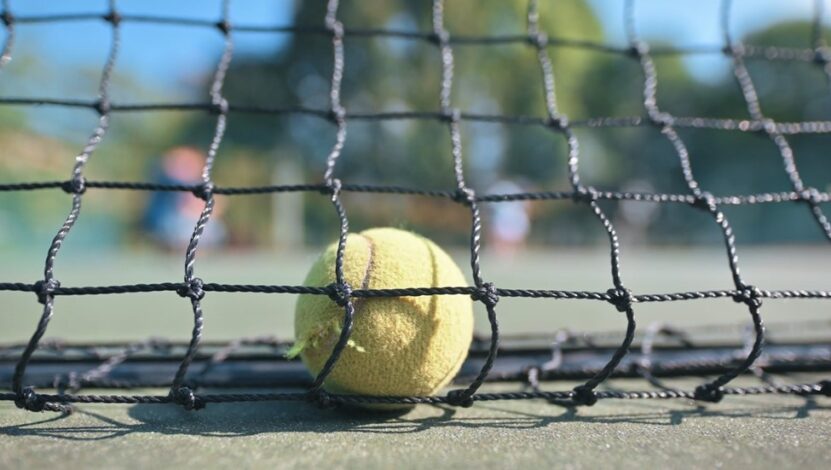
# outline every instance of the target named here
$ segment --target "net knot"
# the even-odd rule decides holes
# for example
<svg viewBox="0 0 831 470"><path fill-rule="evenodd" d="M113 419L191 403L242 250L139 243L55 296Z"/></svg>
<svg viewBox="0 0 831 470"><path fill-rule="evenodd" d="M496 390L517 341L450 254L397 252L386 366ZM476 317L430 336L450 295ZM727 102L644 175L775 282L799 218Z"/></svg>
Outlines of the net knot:
<svg viewBox="0 0 831 470"><path fill-rule="evenodd" d="M468 206L472 206L476 200L476 196L475 192L472 188L466 187L457 188L452 198L456 202Z"/></svg>
<svg viewBox="0 0 831 470"><path fill-rule="evenodd" d="M547 121L547 126L552 128L556 130L561 130L566 129L569 125L569 120L567 116L561 114L554 116L550 116Z"/></svg>
<svg viewBox="0 0 831 470"><path fill-rule="evenodd" d="M346 117L346 111L344 107L340 105L336 105L329 113L329 118L333 123L337 124L344 121Z"/></svg>
<svg viewBox="0 0 831 470"><path fill-rule="evenodd" d="M329 298L339 306L344 307L348 304L352 296L352 288L345 280L342 284L338 283L333 283L329 285L327 289Z"/></svg>
<svg viewBox="0 0 831 470"><path fill-rule="evenodd" d="M321 190L321 193L325 195L330 195L333 201L337 199L342 188L342 184L340 180L336 178L330 178L324 182L324 186Z"/></svg>
<svg viewBox="0 0 831 470"><path fill-rule="evenodd" d="M450 36L449 32L445 29L441 29L434 32L430 37L430 39L434 44L441 45L448 43L450 40Z"/></svg>
<svg viewBox="0 0 831 470"><path fill-rule="evenodd" d="M72 413L73 409L70 405L66 405L59 403L49 402L43 397L37 394L32 387L26 387L17 396L14 401L15 405L19 408L34 412L50 411L63 413L67 415Z"/></svg>
<svg viewBox="0 0 831 470"><path fill-rule="evenodd" d="M210 182L203 183L198 186L194 187L192 192L194 196L195 196L202 200L207 202L207 200L213 197L214 191L214 184Z"/></svg>
<svg viewBox="0 0 831 470"><path fill-rule="evenodd" d="M39 412L44 411L56 411L62 413L68 414L72 412L72 408L67 405L63 405L59 403L53 403L48 401L43 397L35 393L35 389L31 387L26 387L17 396L14 400L14 404L19 408L29 411Z"/></svg>
<svg viewBox="0 0 831 470"><path fill-rule="evenodd" d="M60 282L53 278L46 280L40 280L34 283L33 289L37 296L38 302L45 305L49 298L53 297L55 292L60 286Z"/></svg>
<svg viewBox="0 0 831 470"><path fill-rule="evenodd" d="M824 395L828 397L831 397L831 380L824 380L819 383L820 387L819 393Z"/></svg>
<svg viewBox="0 0 831 470"><path fill-rule="evenodd" d="M800 198L805 201L815 205L819 204L822 200L821 194L818 189L813 187L809 187L800 192Z"/></svg>
<svg viewBox="0 0 831 470"><path fill-rule="evenodd" d="M215 25L220 32L224 35L228 35L230 33L231 29L231 25L229 21L225 20L220 20L222 21L218 21Z"/></svg>
<svg viewBox="0 0 831 470"><path fill-rule="evenodd" d="M629 51L632 56L637 57L643 56L649 54L649 46L646 42L642 41L634 41L631 45Z"/></svg>
<svg viewBox="0 0 831 470"><path fill-rule="evenodd" d="M620 312L625 312L631 309L632 304L634 301L630 291L627 289L609 288L606 293L609 297L608 301Z"/></svg>
<svg viewBox="0 0 831 470"><path fill-rule="evenodd" d="M212 198L215 187L212 182L206 182L193 188L192 193L194 196L204 201L207 201Z"/></svg>
<svg viewBox="0 0 831 470"><path fill-rule="evenodd" d="M773 134L778 132L778 128L777 124L774 119L766 118L761 121L763 131L769 134Z"/></svg>
<svg viewBox="0 0 831 470"><path fill-rule="evenodd" d="M724 53L735 57L740 57L744 55L746 51L745 46L740 43L732 43L734 44L729 44L724 47L723 50Z"/></svg>
<svg viewBox="0 0 831 470"><path fill-rule="evenodd" d="M173 399L175 403L183 406L186 410L190 411L202 409L204 408L206 404L202 398L197 396L191 388L186 386L184 386L177 389L173 395Z"/></svg>
<svg viewBox="0 0 831 470"><path fill-rule="evenodd" d="M460 122L462 113L460 109L454 108L444 107L441 111L441 118L444 122L451 123Z"/></svg>
<svg viewBox="0 0 831 470"><path fill-rule="evenodd" d="M537 32L536 34L532 34L528 36L528 41L531 45L535 46L540 49L544 49L548 44L548 36L543 32Z"/></svg>
<svg viewBox="0 0 831 470"><path fill-rule="evenodd" d="M326 27L332 34L336 38L342 38L344 35L344 27L342 23L333 17L327 17L325 23Z"/></svg>
<svg viewBox="0 0 831 470"><path fill-rule="evenodd" d="M193 300L201 300L205 297L204 284L203 280L197 277L189 280L176 291L179 296L183 297L187 297Z"/></svg>
<svg viewBox="0 0 831 470"><path fill-rule="evenodd" d="M11 26L14 22L14 16L8 11L4 11L0 17L1 18L3 23L6 27Z"/></svg>
<svg viewBox="0 0 831 470"><path fill-rule="evenodd" d="M95 111L101 116L109 114L111 110L111 103L105 97L95 102L93 106Z"/></svg>
<svg viewBox="0 0 831 470"><path fill-rule="evenodd" d="M317 404L318 407L325 409L334 407L335 403L332 399L331 395L327 391L320 389L311 391L308 395L308 400Z"/></svg>
<svg viewBox="0 0 831 470"><path fill-rule="evenodd" d="M820 47L815 50L813 59L815 63L822 65L828 64L831 60L831 50L824 47Z"/></svg>
<svg viewBox="0 0 831 470"><path fill-rule="evenodd" d="M715 198L711 193L704 191L695 196L695 199L692 205L697 208L709 211L710 212L717 212L717 206Z"/></svg>
<svg viewBox="0 0 831 470"><path fill-rule="evenodd" d="M595 202L598 198L598 193L595 188L591 187L579 186L572 194L572 199L576 202L589 202L587 203Z"/></svg>
<svg viewBox="0 0 831 470"><path fill-rule="evenodd" d="M661 128L674 124L674 118L670 113L653 110L648 113L649 121L655 126Z"/></svg>
<svg viewBox="0 0 831 470"><path fill-rule="evenodd" d="M35 390L31 387L25 387L17 396L14 401L16 406L19 408L35 412L43 412L46 408L46 400L35 392Z"/></svg>
<svg viewBox="0 0 831 470"><path fill-rule="evenodd" d="M694 399L696 400L717 403L723 399L724 395L723 389L710 383L699 385L694 392Z"/></svg>
<svg viewBox="0 0 831 470"><path fill-rule="evenodd" d="M83 194L86 190L86 183L84 178L80 175L75 175L72 179L65 182L61 185L61 189L65 192L69 194Z"/></svg>
<svg viewBox="0 0 831 470"><path fill-rule="evenodd" d="M735 302L747 304L749 306L759 308L762 303L762 294L760 290L754 286L750 285L744 285L737 292L733 294L732 298Z"/></svg>
<svg viewBox="0 0 831 470"><path fill-rule="evenodd" d="M118 26L121 22L123 18L119 13L115 11L111 11L111 12L104 16L103 19L107 22L111 23L114 26Z"/></svg>
<svg viewBox="0 0 831 470"><path fill-rule="evenodd" d="M465 408L468 408L472 406L474 401L472 397L473 395L469 390L465 389L458 389L449 391L446 396L447 403L453 406L457 406Z"/></svg>
<svg viewBox="0 0 831 470"><path fill-rule="evenodd" d="M209 112L215 115L224 115L228 114L230 106L228 100L223 97L214 100L209 108Z"/></svg>
<svg viewBox="0 0 831 470"><path fill-rule="evenodd" d="M497 289L493 283L485 282L470 295L473 300L483 302L486 306L491 307L495 306L499 300Z"/></svg>
<svg viewBox="0 0 831 470"><path fill-rule="evenodd" d="M585 385L581 385L574 388L573 391L572 399L577 405L586 406L593 406L598 400L597 396L593 389L590 388Z"/></svg>

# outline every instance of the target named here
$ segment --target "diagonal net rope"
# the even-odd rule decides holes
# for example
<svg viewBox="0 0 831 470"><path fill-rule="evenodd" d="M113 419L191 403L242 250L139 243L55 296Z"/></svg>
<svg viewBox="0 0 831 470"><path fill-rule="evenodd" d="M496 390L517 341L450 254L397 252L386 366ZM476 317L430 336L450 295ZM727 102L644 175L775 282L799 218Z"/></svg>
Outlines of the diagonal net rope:
<svg viewBox="0 0 831 470"><path fill-rule="evenodd" d="M40 340L46 331L55 309L54 289L60 285L53 272L58 253L70 231L80 215L83 195L85 191L84 169L88 161L107 132L110 123L109 84L120 46L119 18L116 9L115 0L109 2L110 12L108 19L112 25L111 44L110 51L101 75L96 106L99 116L98 123L81 152L76 156L70 179L63 187L64 191L72 195L71 209L63 224L51 242L44 266L44 278L35 284L38 300L43 306L43 311L35 331L15 368L12 384L15 395L15 403L19 407L34 411L48 410L57 411L64 410L64 406L58 403L46 401L37 395L32 388L24 386L23 381L26 367ZM3 58L9 57L13 35L10 31Z"/></svg>
<svg viewBox="0 0 831 470"><path fill-rule="evenodd" d="M541 30L538 0L529 0L526 34L486 36L455 36L445 28L443 0L432 1L432 32L347 29L338 18L338 0L328 0L322 27L233 25L228 16L230 0L223 0L219 22L118 13L115 0L110 0L108 14L69 14L15 17L7 0L2 0L0 16L7 32L0 53L0 72L13 56L17 25L78 21L103 20L111 26L110 52L102 71L97 101L0 96L0 105L48 105L91 109L99 113L99 121L66 180L0 184L0 191L62 190L71 195L71 210L49 246L42 279L34 283L1 282L0 291L34 292L44 309L32 337L22 348L12 378L11 391L0 396L29 411L68 411L71 403L176 403L188 409L199 409L210 403L238 401L311 400L320 404L439 403L470 407L475 401L540 398L567 405L593 405L598 399L683 398L717 402L724 396L775 393L803 395L831 394L831 382L785 385L771 380L755 363L764 351L765 330L761 314L762 301L780 299L831 299L831 290L764 290L746 282L741 275L735 237L722 206L793 203L806 205L826 237L831 241L831 224L820 206L831 201L831 194L804 185L787 135L831 133L831 121L776 122L764 114L745 60L811 62L822 69L831 87L831 53L822 35L823 1L815 1L811 43L806 49L736 44L730 33L730 0L723 0L721 18L724 46L673 48L652 47L639 39L635 19L635 0L626 1L623 18L629 45L624 48L586 41L552 37ZM355 309L352 300L361 298L466 294L485 306L491 330L481 367L466 387L438 396L385 397L331 394L322 388L350 339ZM25 384L26 370L55 312L55 298L62 296L119 294L171 291L190 301L194 321L191 336L165 395L83 395L76 392L86 384L129 386L123 382L106 380L113 369L141 351L171 347L155 340L131 345L80 377L74 377L55 394L41 394ZM304 393L196 393L202 377L244 344L278 344L273 338L244 339L221 349L201 371L189 373L190 366L198 356L204 323L201 301L208 292L324 295L344 309L341 334L324 366ZM325 286L211 284L195 276L198 245L212 214L217 196L240 196L281 192L318 192L329 197L340 223L333 285ZM77 287L61 286L54 273L56 257L80 214L83 193L87 190L190 191L205 202L186 249L183 282ZM447 199L467 208L470 214L470 266L474 285L424 288L354 289L344 279L344 261L349 222L341 197L344 192L405 194ZM480 262L482 226L479 205L524 200L570 200L589 209L608 237L611 287L604 291L583 291L501 288L484 279ZM630 293L623 281L621 248L616 229L599 204L603 201L636 201L686 205L709 214L721 232L733 285L731 289L669 293ZM574 339L560 334L548 370L537 365L508 375L492 373L501 341L496 306L501 297L605 301L622 313L626 324L624 338L602 365L588 370L583 384L568 391L540 391L537 381L556 374L550 367L561 362L560 344ZM650 327L641 344L641 356L632 369L654 386L653 391L625 392L596 389L619 371L636 337L635 305L641 303L727 298L746 305L753 324L742 359L721 364L719 375L690 392L666 387L658 378L652 355L655 338L662 335L684 344L691 343L684 333L662 326ZM218 29L226 42L211 83L208 103L110 103L108 89L120 44L120 25L126 22L161 24ZM216 119L199 185L86 180L83 171L108 129L111 113L160 111L175 110L212 113ZM212 171L231 113L271 115L306 115L330 121L337 128L320 183L250 187L217 187L212 180ZM331 37L333 57L328 109L230 104L221 91L233 56L234 32L268 32ZM348 120L428 120L446 123L450 139L449 163L457 186L446 191L394 186L348 184L336 177L337 164L346 143ZM345 67L344 42L351 37L396 37L436 45L442 62L437 111L349 113L340 102ZM469 121L543 127L565 139L570 190L479 195L466 183L461 124ZM580 178L580 145L574 129L655 126L673 147L689 192L681 194L604 191L585 185ZM546 110L546 117L476 114L453 108L454 46L524 43L536 52ZM601 117L572 121L558 109L555 87L555 70L548 52L552 48L576 48L602 51L636 59L643 74L643 116ZM746 195L715 196L701 188L679 128L722 130L766 135L777 148L793 190ZM653 56L710 53L727 55L748 109L749 120L675 116L659 108L657 97L658 76ZM526 380L531 390L485 394L478 390L487 380ZM751 370L764 380L758 387L728 387L729 381ZM688 372L713 364L692 361L677 367Z"/></svg>
<svg viewBox="0 0 831 470"><path fill-rule="evenodd" d="M200 343L203 326L203 316L201 301L205 294L202 287L203 281L194 274L197 248L201 237L211 217L215 203L213 192L212 169L225 132L228 110L228 104L222 93L222 88L233 54L233 42L228 20L229 0L223 0L221 20L217 23L217 27L223 35L225 40L224 50L217 66L210 89L211 102L217 115L214 134L209 146L201 177L202 183L193 193L204 201L204 206L194 228L185 253L185 266L184 285L177 291L179 295L190 299L194 317L194 325L188 350L174 378L170 391L170 395L174 401L181 404L187 409L199 409L205 404L194 394L190 387L184 385L186 374Z"/></svg>

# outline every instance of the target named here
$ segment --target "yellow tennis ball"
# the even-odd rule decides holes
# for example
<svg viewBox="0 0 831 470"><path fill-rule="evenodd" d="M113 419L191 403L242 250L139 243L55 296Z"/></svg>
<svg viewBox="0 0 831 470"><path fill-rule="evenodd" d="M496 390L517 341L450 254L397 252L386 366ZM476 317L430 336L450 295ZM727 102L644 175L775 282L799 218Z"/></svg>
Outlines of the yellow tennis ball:
<svg viewBox="0 0 831 470"><path fill-rule="evenodd" d="M434 295L426 296L370 298L351 298L355 308L353 328L349 343L323 385L326 390L337 393L396 396L420 396L434 394L448 384L460 369L469 349L473 333L472 299L464 295ZM428 239L407 231L391 228L376 228L348 235L344 261L344 277L353 289L371 289L460 286L466 285L463 274L447 253ZM324 365L339 337L345 310L325 295L301 295L298 299L295 315L295 344L289 355L299 354L311 373L317 375ZM336 243L327 248L311 269L305 281L307 286L327 286L335 281Z"/></svg>

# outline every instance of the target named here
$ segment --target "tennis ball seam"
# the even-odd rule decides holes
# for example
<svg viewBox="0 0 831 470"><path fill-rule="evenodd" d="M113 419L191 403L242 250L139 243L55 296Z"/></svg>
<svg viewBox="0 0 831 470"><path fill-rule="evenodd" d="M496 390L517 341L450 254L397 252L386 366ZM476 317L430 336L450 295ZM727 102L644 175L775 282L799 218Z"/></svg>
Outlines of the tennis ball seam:
<svg viewBox="0 0 831 470"><path fill-rule="evenodd" d="M369 249L369 253L367 267L362 284L362 289L369 289L370 277L372 273L375 260L374 258L375 244L371 237L364 235L364 231L356 234L367 242ZM437 271L433 252L427 239L417 234L412 234L424 243L431 258L431 264L433 280L432 284L436 284L435 279ZM400 296L396 299L407 304L412 308L419 309L420 307L415 301L413 296ZM358 304L357 300L367 300L359 297L353 304L355 307L355 315L359 315ZM435 315L435 305L433 305L430 310L431 315ZM434 285L430 287L438 287Z"/></svg>
<svg viewBox="0 0 831 470"><path fill-rule="evenodd" d="M363 276L360 287L363 291L369 289L370 277L373 270L375 254L375 246L372 240L361 233L355 234L365 241L367 245L368 254L367 259L367 264ZM367 299L361 298L357 298L353 300L353 306L355 309L355 315L358 315L360 304Z"/></svg>
<svg viewBox="0 0 831 470"><path fill-rule="evenodd" d="M373 270L374 265L375 261L375 246L374 242L371 238L367 237L361 233L357 234L365 240L368 246L368 258L366 267L361 285L361 289L368 289L369 287L370 275Z"/></svg>
<svg viewBox="0 0 831 470"><path fill-rule="evenodd" d="M468 353L468 348L459 350L459 355L453 360L453 365L441 379L436 387L430 393L434 393L447 385L460 370L464 360ZM431 263L433 281L434 287L438 283L437 278L438 270L436 264L436 255L432 245L426 238L420 237L425 246L430 257ZM435 317L436 311L436 296L434 295L431 300L430 314Z"/></svg>
<svg viewBox="0 0 831 470"><path fill-rule="evenodd" d="M459 371L464 360L468 353L468 349L462 349L453 362L453 367L442 377L437 385L430 393L432 394L446 386ZM412 234L421 241L424 246L426 251L430 258L431 278L431 287L439 287L437 277L438 271L436 263L436 254L432 245L429 240L417 234ZM370 248L368 266L363 284L367 288L372 271L374 244L372 238L361 233L357 234L367 242ZM428 317L432 318L436 317L437 310L436 301L438 296L432 295L430 306L426 311ZM402 296L397 299L406 303L413 308L418 309L421 307L414 300L412 296ZM357 305L355 315L359 314Z"/></svg>

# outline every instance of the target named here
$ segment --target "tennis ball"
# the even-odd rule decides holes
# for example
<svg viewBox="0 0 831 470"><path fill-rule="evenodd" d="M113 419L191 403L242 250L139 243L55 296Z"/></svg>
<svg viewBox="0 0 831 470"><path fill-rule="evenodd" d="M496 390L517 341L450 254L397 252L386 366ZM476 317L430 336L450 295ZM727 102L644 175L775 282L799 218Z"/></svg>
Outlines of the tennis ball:
<svg viewBox="0 0 831 470"><path fill-rule="evenodd" d="M326 390L335 393L398 396L421 396L434 394L448 384L459 370L467 354L473 335L472 299L464 295L433 295L407 297L351 298L355 309L353 327L349 342L324 384ZM374 289L455 286L467 285L462 272L444 251L428 239L407 231L391 228L375 228L347 236L343 266L345 279L353 289ZM288 355L299 355L311 373L316 375L321 370L338 340L344 316L344 309L325 295L301 295L298 299L295 315L295 343ZM337 244L331 244L312 267L305 281L307 286L325 286L335 282L335 264Z"/></svg>

